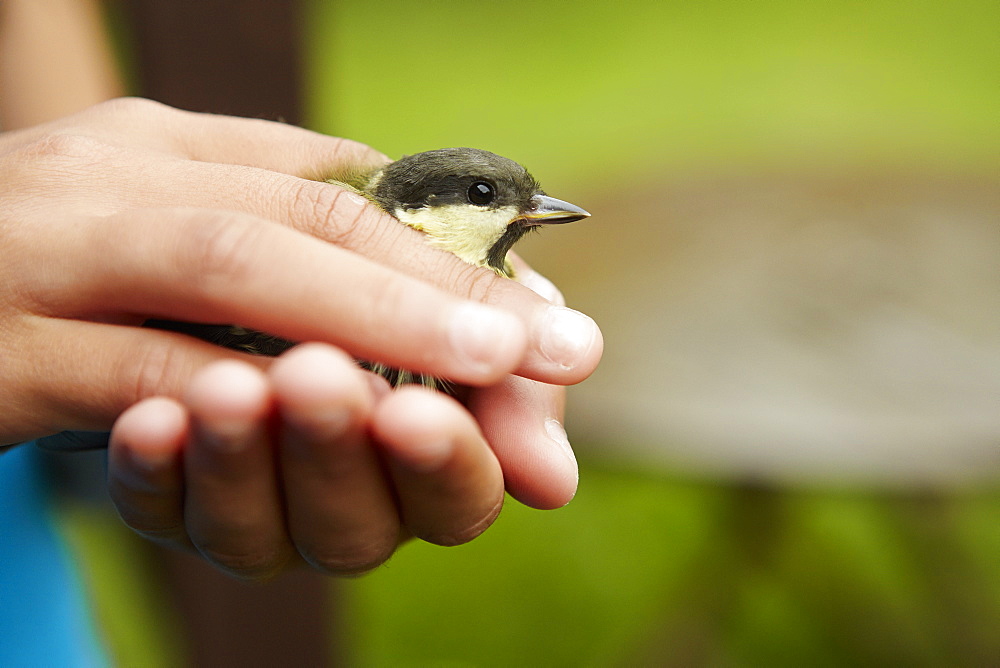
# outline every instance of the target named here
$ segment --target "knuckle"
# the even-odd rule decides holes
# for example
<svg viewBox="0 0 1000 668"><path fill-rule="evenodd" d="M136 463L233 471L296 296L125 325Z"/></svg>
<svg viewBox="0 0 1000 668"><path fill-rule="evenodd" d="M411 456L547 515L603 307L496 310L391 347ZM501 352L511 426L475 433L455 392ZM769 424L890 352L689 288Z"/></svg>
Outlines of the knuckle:
<svg viewBox="0 0 1000 668"><path fill-rule="evenodd" d="M142 501L147 500L156 500L157 495L151 492L139 492L133 488L113 479L108 486L108 493L122 521L133 531L147 538L158 541L167 541L176 540L183 536L183 528L180 521L179 513L174 517L168 517L161 514L155 514L141 509Z"/></svg>
<svg viewBox="0 0 1000 668"><path fill-rule="evenodd" d="M359 543L333 550L326 548L319 548L303 549L302 554L306 561L315 568L330 575L348 576L359 575L372 571L386 562L394 553L396 546L395 540L386 539L367 543Z"/></svg>
<svg viewBox="0 0 1000 668"><path fill-rule="evenodd" d="M400 276L393 275L375 285L370 286L371 294L371 300L368 313L370 326L373 332L383 328L388 325L394 327L407 326L413 323L400 322L400 314L411 310L405 307L412 299L412 294L408 280Z"/></svg>
<svg viewBox="0 0 1000 668"><path fill-rule="evenodd" d="M268 549L262 549L257 546L245 550L231 549L223 549L195 544L204 558L229 574L240 579L246 580L257 581L269 579L281 571L288 564L291 555L288 550L281 546L275 546Z"/></svg>
<svg viewBox="0 0 1000 668"><path fill-rule="evenodd" d="M172 542L181 540L184 534L183 529L179 522L153 517L141 512L132 511L122 499L112 494L112 500L116 506L118 513L124 524L136 533L148 539L158 542Z"/></svg>
<svg viewBox="0 0 1000 668"><path fill-rule="evenodd" d="M331 152L338 156L338 161L343 164L350 165L360 165L372 163L376 160L388 160L384 155L365 144L348 138L340 137L336 137Z"/></svg>
<svg viewBox="0 0 1000 668"><path fill-rule="evenodd" d="M145 98L135 97L119 97L99 103L92 108L94 113L119 117L136 117L146 121L151 117L155 118L176 110L162 103Z"/></svg>
<svg viewBox="0 0 1000 668"><path fill-rule="evenodd" d="M121 149L102 139L86 134L67 131L47 134L19 148L13 162L36 173L40 172L60 175L67 174L89 174L94 167L104 164L120 153Z"/></svg>
<svg viewBox="0 0 1000 668"><path fill-rule="evenodd" d="M365 241L358 236L366 236L366 218L367 204L357 200L360 196L332 184L305 181L298 184L294 197L296 209L303 211L304 215L303 224L305 231L313 236L342 247L352 248Z"/></svg>
<svg viewBox="0 0 1000 668"><path fill-rule="evenodd" d="M310 172L308 178L320 181L325 181L331 178L346 167L351 168L357 167L361 168L374 167L391 162L387 156L363 143L343 137L327 137L329 144L325 151L326 155L325 159L320 159L316 168ZM302 140L311 144L313 139L302 135Z"/></svg>
<svg viewBox="0 0 1000 668"><path fill-rule="evenodd" d="M14 149L6 156L0 169L0 180L6 185L0 197L4 212L4 222L43 217L50 220L52 203L56 203L62 212L96 211L103 214L114 208L122 195L106 188L95 196L94 185L97 181L115 177L117 166L131 161L126 149L97 137L68 131L46 134Z"/></svg>
<svg viewBox="0 0 1000 668"><path fill-rule="evenodd" d="M480 301L484 303L493 303L496 299L496 294L500 286L501 279L493 271L462 262L464 263L450 263L451 265L445 272L447 284L455 287L456 293L471 300Z"/></svg>
<svg viewBox="0 0 1000 668"><path fill-rule="evenodd" d="M323 186L324 185L305 180L294 183L292 195L293 210L302 212L302 216L300 226L303 231L317 237L332 240L332 235L336 233L330 223L332 215L337 203L337 189Z"/></svg>
<svg viewBox="0 0 1000 668"><path fill-rule="evenodd" d="M183 239L178 248L178 273L185 278L198 293L207 298L224 297L231 292L231 287L239 284L256 273L255 260L264 226L248 224L245 220L221 214L193 216L186 221L187 230L182 230L177 237Z"/></svg>
<svg viewBox="0 0 1000 668"><path fill-rule="evenodd" d="M441 546L455 546L467 543L478 537L490 527L499 515L502 505L502 497L484 516L476 521L449 528L445 530L436 529L412 532L418 537L427 542Z"/></svg>
<svg viewBox="0 0 1000 668"><path fill-rule="evenodd" d="M118 371L119 387L132 389L121 398L125 407L146 398L157 396L173 396L178 393L183 379L190 370L186 367L183 356L177 347L166 340L143 338L132 354L121 356L121 365Z"/></svg>

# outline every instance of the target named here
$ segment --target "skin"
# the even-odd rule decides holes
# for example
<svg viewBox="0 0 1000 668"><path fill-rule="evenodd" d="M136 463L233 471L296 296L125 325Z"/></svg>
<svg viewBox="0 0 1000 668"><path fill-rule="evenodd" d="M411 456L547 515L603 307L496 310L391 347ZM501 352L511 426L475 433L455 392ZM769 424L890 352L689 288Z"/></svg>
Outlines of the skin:
<svg viewBox="0 0 1000 668"><path fill-rule="evenodd" d="M0 92L0 128L9 130L63 117L86 107L123 94L124 89L105 35L102 17L102 0L4 0L0 5Z"/></svg>
<svg viewBox="0 0 1000 668"><path fill-rule="evenodd" d="M381 564L409 535L445 545L468 541L490 525L501 505L505 488L518 500L541 509L565 505L575 493L578 471L561 431L563 385L581 381L593 371L602 353L602 336L590 319L560 306L558 291L527 267L517 267L523 286L428 246L417 232L398 223L356 194L310 179L346 164L386 159L365 146L276 123L187 113L142 100L114 100L54 122L0 135L0 325L6 346L0 373L0 443L13 444L67 429L111 430L109 488L125 523L154 540L195 550L228 574L263 579L301 562L336 575L362 572ZM308 343L274 360L251 357L173 333L138 327L147 318L236 323ZM351 357L376 358L397 366L454 379L471 387L464 403L414 387L390 393L379 378L354 366Z"/></svg>

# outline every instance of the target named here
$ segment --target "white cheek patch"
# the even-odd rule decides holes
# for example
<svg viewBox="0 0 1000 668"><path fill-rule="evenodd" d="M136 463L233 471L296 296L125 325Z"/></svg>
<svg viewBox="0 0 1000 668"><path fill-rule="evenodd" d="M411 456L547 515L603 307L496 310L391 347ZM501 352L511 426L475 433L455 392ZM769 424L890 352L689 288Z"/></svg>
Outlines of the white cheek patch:
<svg viewBox="0 0 1000 668"><path fill-rule="evenodd" d="M504 233L508 225L518 214L516 207L505 207L497 209L482 208L469 205L448 205L415 209L395 209L394 216L402 222L427 234L432 245L451 252L470 264L485 266L487 252Z"/></svg>

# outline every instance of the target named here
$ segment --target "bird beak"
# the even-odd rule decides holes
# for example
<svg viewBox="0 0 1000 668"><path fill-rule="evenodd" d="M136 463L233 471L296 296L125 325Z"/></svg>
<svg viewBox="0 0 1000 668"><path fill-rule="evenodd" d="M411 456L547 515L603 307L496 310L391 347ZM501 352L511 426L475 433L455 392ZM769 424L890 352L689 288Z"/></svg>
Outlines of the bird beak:
<svg viewBox="0 0 1000 668"><path fill-rule="evenodd" d="M544 195L534 195L530 201L530 206L523 216L529 225L555 224L570 223L590 216L591 214L585 210L568 202Z"/></svg>

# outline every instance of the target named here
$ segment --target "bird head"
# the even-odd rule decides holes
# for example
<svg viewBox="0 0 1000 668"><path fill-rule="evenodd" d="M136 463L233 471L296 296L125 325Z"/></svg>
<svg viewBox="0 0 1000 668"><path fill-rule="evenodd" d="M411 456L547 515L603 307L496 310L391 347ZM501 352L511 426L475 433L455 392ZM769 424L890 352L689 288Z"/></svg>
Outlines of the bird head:
<svg viewBox="0 0 1000 668"><path fill-rule="evenodd" d="M425 152L403 157L373 174L364 188L365 194L400 221L427 234L432 244L449 251L472 264L491 267L499 273L509 273L506 257L511 247L528 231L542 225L572 222L590 216L588 212L572 204L546 195L536 180L518 163L490 152L471 148L450 148Z"/></svg>

